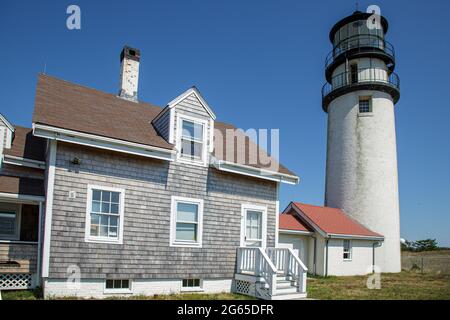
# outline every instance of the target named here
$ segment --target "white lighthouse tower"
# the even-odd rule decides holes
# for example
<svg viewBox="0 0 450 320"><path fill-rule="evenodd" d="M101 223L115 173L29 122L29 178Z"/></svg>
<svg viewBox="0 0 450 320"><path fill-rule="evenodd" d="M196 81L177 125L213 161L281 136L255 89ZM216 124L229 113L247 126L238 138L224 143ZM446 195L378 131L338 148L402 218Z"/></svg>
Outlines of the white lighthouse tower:
<svg viewBox="0 0 450 320"><path fill-rule="evenodd" d="M370 18L371 14L356 11L351 15L337 22L330 31L330 40L334 46L327 58L325 74L327 82L322 89L323 108L328 114L326 185L325 206L341 208L353 218L367 227L385 237L385 241L375 249L375 265L381 268L381 272L401 272L398 182L394 106L399 99L399 77L394 73L395 65L395 56L393 46L385 40L389 22L383 17L379 17L378 23L373 24Z"/></svg>

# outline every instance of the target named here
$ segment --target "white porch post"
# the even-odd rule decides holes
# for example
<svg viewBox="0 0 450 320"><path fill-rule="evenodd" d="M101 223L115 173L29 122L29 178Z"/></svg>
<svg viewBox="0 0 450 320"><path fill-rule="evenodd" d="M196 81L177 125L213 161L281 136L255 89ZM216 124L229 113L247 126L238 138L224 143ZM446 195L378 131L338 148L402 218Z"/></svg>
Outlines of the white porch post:
<svg viewBox="0 0 450 320"><path fill-rule="evenodd" d="M42 256L41 258L42 242L43 222L43 202L39 202L39 208L38 229L38 238L37 259L37 271L36 286L39 286L41 283L41 270Z"/></svg>

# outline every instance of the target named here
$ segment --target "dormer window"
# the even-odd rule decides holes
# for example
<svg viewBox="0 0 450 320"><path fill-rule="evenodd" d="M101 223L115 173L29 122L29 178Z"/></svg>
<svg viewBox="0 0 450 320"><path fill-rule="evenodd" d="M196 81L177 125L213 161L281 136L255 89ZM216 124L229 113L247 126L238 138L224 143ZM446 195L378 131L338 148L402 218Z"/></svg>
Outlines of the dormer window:
<svg viewBox="0 0 450 320"><path fill-rule="evenodd" d="M184 116L180 117L179 126L181 129L179 133L178 146L179 144L179 159L191 162L204 164L206 159L206 122L188 117Z"/></svg>

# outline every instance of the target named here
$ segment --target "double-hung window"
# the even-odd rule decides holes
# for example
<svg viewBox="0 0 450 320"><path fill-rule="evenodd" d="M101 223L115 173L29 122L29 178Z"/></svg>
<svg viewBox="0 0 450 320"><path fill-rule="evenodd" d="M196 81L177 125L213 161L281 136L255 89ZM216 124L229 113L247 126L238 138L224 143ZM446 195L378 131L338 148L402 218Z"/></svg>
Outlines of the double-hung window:
<svg viewBox="0 0 450 320"><path fill-rule="evenodd" d="M170 244L173 246L186 246L201 247L202 241L202 225L203 205L203 201L204 200L178 197L172 197Z"/></svg>
<svg viewBox="0 0 450 320"><path fill-rule="evenodd" d="M205 147L205 123L188 119L181 118L180 121L181 132L180 137L180 158L183 159L195 162L204 162Z"/></svg>
<svg viewBox="0 0 450 320"><path fill-rule="evenodd" d="M346 239L347 240L343 240L343 259L346 260L351 260L352 258L351 241Z"/></svg>
<svg viewBox="0 0 450 320"><path fill-rule="evenodd" d="M86 229L86 241L113 242L121 243L122 241L124 197L124 191L120 189L106 187L88 186Z"/></svg>
<svg viewBox="0 0 450 320"><path fill-rule="evenodd" d="M11 240L18 240L19 238L19 216L16 212L10 211L4 211L0 210L0 239Z"/></svg>

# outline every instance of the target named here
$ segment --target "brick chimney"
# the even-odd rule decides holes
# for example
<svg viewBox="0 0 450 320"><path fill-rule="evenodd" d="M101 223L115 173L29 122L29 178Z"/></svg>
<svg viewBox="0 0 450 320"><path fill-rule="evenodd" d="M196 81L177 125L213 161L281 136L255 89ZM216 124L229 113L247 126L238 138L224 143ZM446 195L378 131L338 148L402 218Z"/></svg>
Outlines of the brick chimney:
<svg viewBox="0 0 450 320"><path fill-rule="evenodd" d="M121 65L120 82L120 86L119 97L129 100L133 101L137 101L138 85L139 72L140 54L140 50L136 49L126 46L124 46L120 56Z"/></svg>

